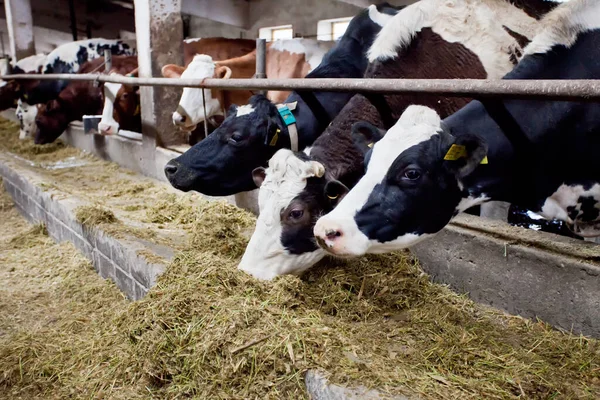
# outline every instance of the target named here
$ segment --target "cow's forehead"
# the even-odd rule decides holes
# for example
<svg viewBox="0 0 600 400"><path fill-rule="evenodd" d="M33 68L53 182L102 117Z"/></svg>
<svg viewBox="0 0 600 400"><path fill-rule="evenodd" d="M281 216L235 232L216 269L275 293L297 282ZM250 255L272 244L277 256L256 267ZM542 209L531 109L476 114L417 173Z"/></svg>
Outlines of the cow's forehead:
<svg viewBox="0 0 600 400"><path fill-rule="evenodd" d="M368 167L368 173L382 175L386 174L394 160L406 150L412 147L428 140L433 136L438 134L441 128L441 120L438 114L433 110L427 107L421 106L409 106L395 125L391 128L381 140L375 144L371 158Z"/></svg>
<svg viewBox="0 0 600 400"><path fill-rule="evenodd" d="M269 161L269 166L266 170L266 176L259 192L259 198L267 201L270 196L276 196L278 207L284 208L305 189L307 174L311 166L309 161L302 160L295 155L291 150L285 149L280 149ZM272 210L278 214L280 210Z"/></svg>
<svg viewBox="0 0 600 400"><path fill-rule="evenodd" d="M214 74L215 68L215 64L210 56L206 55L196 55L192 61L187 67L182 74L181 78L187 78L202 79L212 77Z"/></svg>

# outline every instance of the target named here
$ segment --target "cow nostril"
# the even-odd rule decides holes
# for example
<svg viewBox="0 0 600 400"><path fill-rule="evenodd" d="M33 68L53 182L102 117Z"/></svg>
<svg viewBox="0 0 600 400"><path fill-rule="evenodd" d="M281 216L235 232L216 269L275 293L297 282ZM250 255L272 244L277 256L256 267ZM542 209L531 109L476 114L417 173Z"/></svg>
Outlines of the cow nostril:
<svg viewBox="0 0 600 400"><path fill-rule="evenodd" d="M165 167L164 169L167 176L172 176L176 174L178 169L177 165L176 165L172 163L168 163Z"/></svg>
<svg viewBox="0 0 600 400"><path fill-rule="evenodd" d="M187 119L185 115L181 115L180 117L180 121L183 123L185 123Z"/></svg>
<svg viewBox="0 0 600 400"><path fill-rule="evenodd" d="M327 239L331 240L335 240L337 238L342 236L342 233L338 230L330 230L328 231L327 231L325 235L326 235Z"/></svg>

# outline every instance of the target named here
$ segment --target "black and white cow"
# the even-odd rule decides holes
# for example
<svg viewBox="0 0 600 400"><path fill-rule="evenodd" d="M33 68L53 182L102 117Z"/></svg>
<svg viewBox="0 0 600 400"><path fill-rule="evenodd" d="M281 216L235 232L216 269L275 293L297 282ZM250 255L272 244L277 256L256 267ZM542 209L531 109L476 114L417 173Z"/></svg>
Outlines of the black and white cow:
<svg viewBox="0 0 600 400"><path fill-rule="evenodd" d="M277 149L293 147L288 128L276 106L262 95L252 96L249 105L231 109L222 125L207 138L194 146L184 154L170 161L165 168L166 175L173 186L184 191L195 190L208 195L223 196L256 189L251 175L254 168L265 165ZM376 6L372 5L353 18L346 32L334 48L325 55L321 64L310 73L306 78L355 78L363 76L368 64L366 53L381 28L399 10L386 4ZM286 101L296 122L298 150L311 145L350 99L353 94L325 92L305 93L293 92Z"/></svg>
<svg viewBox="0 0 600 400"><path fill-rule="evenodd" d="M58 47L46 56L45 64L42 70L43 74L77 73L80 67L87 62L104 55L104 50L110 49L113 55L135 55L135 49L130 46L127 42L120 40L110 40L99 38L95 38L67 43ZM61 80L51 81L21 80L19 83L21 87L19 91L19 96L26 102L31 105L47 102L54 99L70 82Z"/></svg>
<svg viewBox="0 0 600 400"><path fill-rule="evenodd" d="M15 106L19 96L19 84L13 80L2 80L0 83L0 111L2 111ZM46 57L45 53L31 56L19 60L12 68L11 74L34 73L39 73L45 63Z"/></svg>
<svg viewBox="0 0 600 400"><path fill-rule="evenodd" d="M468 103L468 99L406 94L367 99L361 95L355 95L326 130L305 153L294 153L286 149L279 150L269 162L269 168L255 170L254 175L259 190L259 215L256 228L239 267L257 277L268 279L284 273L298 273L310 267L326 254L314 240L313 229L318 218L333 209L350 187L354 186L364 172L362 152L355 146L351 132L360 137L365 136L372 142L384 134L378 128L389 128L409 105L416 103L430 106L444 116L448 116ZM523 10L503 0L488 1L484 3L467 0L448 2L436 0L422 0L403 9L384 27L369 52L370 64L364 77L371 78L418 78L423 79L478 78L499 79L514 68L513 59L522 53L521 38L533 38L539 25L536 18L548 10L549 4L541 0L529 2L529 6L538 5L535 9Z"/></svg>
<svg viewBox="0 0 600 400"><path fill-rule="evenodd" d="M391 251L413 245L438 232L456 215L469 207L491 200L501 200L523 205L547 218L566 221L578 235L600 236L600 104L583 102L512 100L497 100L484 103L474 101L442 122L437 113L428 107L410 106L394 127L374 145L365 175L332 212L318 220L314 232L319 244L330 253L341 256L350 256ZM525 56L507 79L600 79L600 2L593 0L580 0L562 4L543 20L544 29L525 50Z"/></svg>

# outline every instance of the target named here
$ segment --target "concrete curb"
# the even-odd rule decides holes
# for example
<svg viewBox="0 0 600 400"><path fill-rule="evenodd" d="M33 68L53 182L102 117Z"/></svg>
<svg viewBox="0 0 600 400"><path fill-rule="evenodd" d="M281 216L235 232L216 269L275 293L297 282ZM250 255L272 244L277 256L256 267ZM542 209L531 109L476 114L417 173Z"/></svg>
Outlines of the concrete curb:
<svg viewBox="0 0 600 400"><path fill-rule="evenodd" d="M432 239L419 244L411 249L419 259L424 270L431 275L435 282L447 284L455 291L466 293L474 300L527 318L539 318L556 327L578 334L600 338L600 245L546 233L527 230L496 221L492 221L470 216L460 216L457 220Z"/></svg>
<svg viewBox="0 0 600 400"><path fill-rule="evenodd" d="M70 241L93 263L95 269L103 278L113 280L122 291L131 299L136 300L144 297L147 292L156 282L157 277L164 272L167 265L149 262L143 256L137 255L140 250L148 249L149 245L140 239L122 240L114 239L99 229L85 227L75 219L75 209L84 204L76 199L70 197L58 199L49 192L45 192L35 184L36 178L34 174L24 170L17 171L0 159L0 171L5 189L12 197L18 210L32 223L41 223L45 225L50 236L57 242ZM152 251L166 259L173 257L172 251L154 246Z"/></svg>

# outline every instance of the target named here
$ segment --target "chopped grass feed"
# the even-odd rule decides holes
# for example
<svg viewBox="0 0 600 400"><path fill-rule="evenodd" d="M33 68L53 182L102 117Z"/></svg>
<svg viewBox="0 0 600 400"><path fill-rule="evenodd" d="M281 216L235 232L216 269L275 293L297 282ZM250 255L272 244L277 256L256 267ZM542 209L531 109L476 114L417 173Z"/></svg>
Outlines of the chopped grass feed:
<svg viewBox="0 0 600 400"><path fill-rule="evenodd" d="M407 252L348 260L326 259L302 277L286 276L271 282L257 281L236 268L255 221L253 215L221 202L208 202L192 196L170 196L156 185L129 192L119 183L119 196L111 196L119 222L130 216L150 231L171 230L181 235L179 252L155 286L142 301L128 303L112 284L100 280L83 258L68 245L54 245L39 229L28 232L29 227L16 217L14 208L0 209L0 274L2 278L0 302L0 398L101 398L120 399L155 398L292 399L307 398L302 376L307 369L325 370L332 382L350 385L362 384L391 394L402 393L428 399L473 399L560 398L595 399L600 397L600 342L554 330L542 322L522 319L479 305L441 285L433 284ZM114 191L117 168L94 183L81 178L87 167L55 174L55 189L88 196L92 203ZM129 227L120 222L100 226L115 235ZM27 246L18 236L36 238Z"/></svg>

